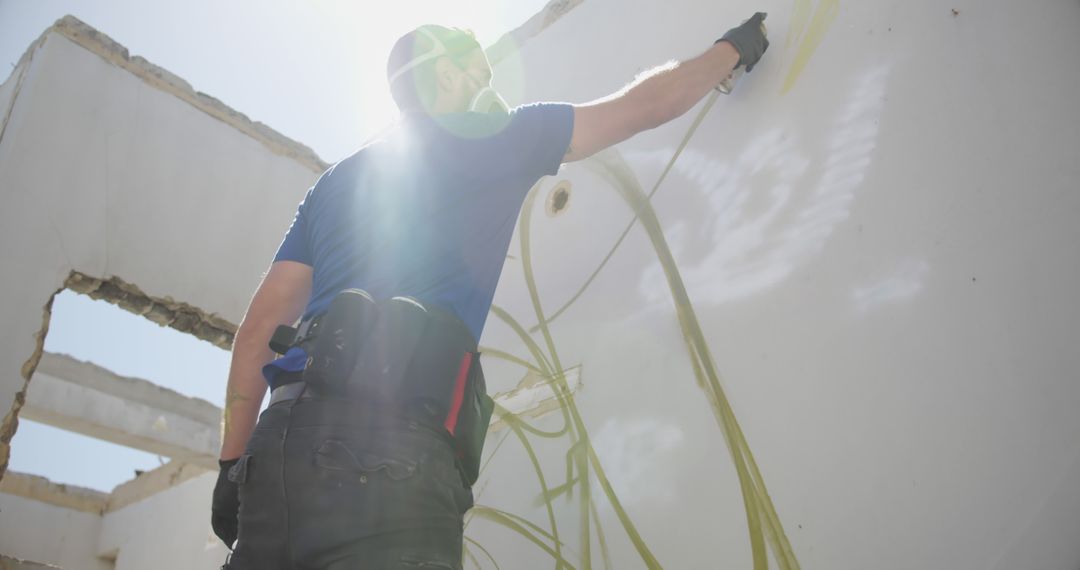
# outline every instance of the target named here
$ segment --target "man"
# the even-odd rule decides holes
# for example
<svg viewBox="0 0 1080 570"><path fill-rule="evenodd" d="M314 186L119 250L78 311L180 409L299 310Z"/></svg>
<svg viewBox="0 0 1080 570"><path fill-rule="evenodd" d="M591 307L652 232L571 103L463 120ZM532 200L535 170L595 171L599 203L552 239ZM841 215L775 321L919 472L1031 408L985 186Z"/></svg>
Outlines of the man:
<svg viewBox="0 0 1080 570"><path fill-rule="evenodd" d="M456 404L437 402L415 414L409 404L414 391L451 381L457 361L395 379L410 388L389 398L358 398L323 390L314 383L319 348L296 342L276 346L280 359L266 345L279 326L297 322L308 332L345 313L345 302L358 314L377 314L392 296L405 313L428 316L441 314L469 352L480 337L520 207L528 190L544 175L555 174L562 162L576 161L682 115L739 66L752 69L767 48L760 13L723 35L708 51L692 59L655 68L613 95L584 105L541 103L509 110L490 86L492 72L483 50L467 31L425 25L398 40L388 62L388 81L403 118L395 130L330 168L309 191L236 333L228 382L220 474L213 501L213 527L225 544L237 544L226 569L461 568L463 515L471 506L474 471L463 465L462 436L455 431L463 378L475 367L466 354L457 377ZM439 343L396 347L394 334L366 332L359 349L339 339L337 349L361 353L334 374L363 385L380 372L365 361L396 349L410 358L441 350ZM272 389L271 404L255 422L268 382Z"/></svg>

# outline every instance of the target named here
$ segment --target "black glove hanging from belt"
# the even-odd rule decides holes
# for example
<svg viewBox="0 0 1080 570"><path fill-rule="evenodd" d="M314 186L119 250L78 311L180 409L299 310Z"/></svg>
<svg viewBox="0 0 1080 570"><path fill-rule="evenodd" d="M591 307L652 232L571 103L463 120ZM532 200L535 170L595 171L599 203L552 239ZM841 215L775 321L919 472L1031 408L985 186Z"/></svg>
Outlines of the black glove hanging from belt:
<svg viewBox="0 0 1080 570"><path fill-rule="evenodd" d="M212 496L212 513L211 522L214 533L231 549L238 536L239 486L228 478L229 471L240 459L219 460L220 472Z"/></svg>

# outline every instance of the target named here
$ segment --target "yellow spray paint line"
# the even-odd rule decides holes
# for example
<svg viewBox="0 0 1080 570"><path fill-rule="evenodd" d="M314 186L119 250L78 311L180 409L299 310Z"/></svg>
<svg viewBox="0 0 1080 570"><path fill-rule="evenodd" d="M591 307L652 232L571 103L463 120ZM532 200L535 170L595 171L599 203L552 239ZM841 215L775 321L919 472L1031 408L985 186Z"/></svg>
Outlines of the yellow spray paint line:
<svg viewBox="0 0 1080 570"><path fill-rule="evenodd" d="M543 538L565 547L566 545L560 543L555 536L548 532L538 525L518 515L499 509L493 507L481 506L481 511L485 510L496 513L521 525L535 535L534 536L538 535Z"/></svg>
<svg viewBox="0 0 1080 570"><path fill-rule="evenodd" d="M814 12L811 0L796 0L786 41L789 46L802 38L781 90L781 94L787 93L793 86L823 38L826 32L839 13L839 0L822 0ZM551 322L560 316L583 295L622 244L637 220L636 215L627 225L601 262L571 298L548 317L547 322ZM696 130L717 100L719 93L714 92L698 114L660 176L648 194L649 200L653 197ZM540 327L540 323L529 328L529 332L536 332ZM810 22L811 12L814 18ZM592 161L585 161L587 166Z"/></svg>
<svg viewBox="0 0 1080 570"><path fill-rule="evenodd" d="M719 423L738 473L745 505L755 569L767 568L768 562L762 530L766 530L781 567L785 569L798 568L779 522L748 448L720 387L718 378L711 364L712 360L681 280L649 201L655 193L717 97L715 93L702 110L650 193L645 196L632 176L619 176L615 169L605 168L603 174L618 189L634 188L644 196L636 205L632 193L622 195L636 214L630 225L644 214L651 216L650 224L642 222L660 257L677 302L678 311L698 383L705 391ZM552 320L544 318L531 267L531 253L528 242L532 202L536 194L531 194L523 209L521 228L523 266L540 329L544 334L550 352L555 350L547 325ZM616 512L639 552L647 552L647 547L619 504ZM586 443L597 476L610 500L614 497L593 449ZM610 251L605 260L586 284L563 310L579 296L611 256ZM576 408L571 400L571 414L578 423ZM660 566L654 559L645 561L650 568ZM556 354L552 354L552 363L557 369L560 365ZM629 230L628 226L612 251L616 249ZM623 163L623 173L630 171Z"/></svg>
<svg viewBox="0 0 1080 570"><path fill-rule="evenodd" d="M479 543L472 539L468 537L464 537L465 541L480 549L480 552L484 553L488 560L491 560L491 564L495 566L495 570L499 570L499 562L496 561L494 556L491 556L491 553L487 552L487 548L485 548L483 544ZM480 568L480 562L473 556L473 561L476 566L476 568Z"/></svg>
<svg viewBox="0 0 1080 570"><path fill-rule="evenodd" d="M641 188L629 167L615 151L598 156L599 162L609 172L605 177L616 182L615 187L637 215L649 237L667 278L695 374L700 385L707 386L706 394L723 433L736 468L744 498L755 569L767 568L768 562L764 549L762 529L775 536L777 547L773 550L782 569L798 569L798 564L790 554L791 549L753 460L750 451L720 384L713 360L677 267L664 238L662 229L647 196ZM764 512L765 524L758 517ZM753 469L747 464L753 462Z"/></svg>
<svg viewBox="0 0 1080 570"><path fill-rule="evenodd" d="M475 554L472 553L472 548L469 547L469 544L464 544L462 550L464 553L466 559L467 557L471 563L476 567L476 570L484 570L484 568L480 566L480 560L477 559ZM490 563L495 565L496 568L500 568L493 558ZM465 541L469 542L469 539L465 539ZM482 549L485 547L481 546L479 547Z"/></svg>
<svg viewBox="0 0 1080 570"><path fill-rule="evenodd" d="M553 366L547 359L540 348L524 329L507 311L496 305L492 305L491 312L510 327L515 332L541 365L541 372L545 377L554 379L557 377L553 370ZM560 407L563 408L564 426L559 432L545 432L532 427L522 420L521 424L523 428L537 435L544 437L558 437L570 430L571 420L569 414L565 409L568 402L566 395L570 393L569 389L564 392L553 390L554 394L559 400Z"/></svg>
<svg viewBox="0 0 1080 570"><path fill-rule="evenodd" d="M565 434L572 423L578 434L568 433L574 443L567 457L567 490L576 480L582 487L581 531L583 570L591 567L589 521L595 519L605 567L610 561L589 488L589 464L630 539L649 568L660 568L616 496L590 443L584 425L562 373L563 369L548 325L581 297L622 244L635 222L640 220L659 258L673 296L679 321L698 385L704 390L736 468L743 497L755 570L768 568L765 538L782 570L798 570L799 566L765 486L764 480L720 384L720 378L678 270L650 202L698 127L717 99L715 92L707 101L649 193L645 194L625 162L607 160L599 170L618 190L635 214L606 256L574 295L550 317L545 318L532 269L529 233L535 191L529 194L522 209L520 228L523 268L537 322L528 332L541 331L551 357L547 359L542 350L515 321L511 325L527 345L541 367L550 374L555 384L553 390L560 399L565 398ZM787 40L788 47L802 39L781 91L785 93L792 87L838 14L838 0L821 0L811 18L810 0L796 0ZM530 428L526 422L518 420L515 431L531 454L531 447L521 430ZM541 493L550 507L551 496L544 482ZM509 314L492 307L494 312L510 324ZM538 461L532 453L534 468L543 479ZM539 432L545 436L553 436L553 432ZM554 518L548 511L554 531ZM579 475L573 476L574 465Z"/></svg>
<svg viewBox="0 0 1080 570"><path fill-rule="evenodd" d="M590 510L595 524L597 537L601 552L601 555L605 570L611 570L611 563L610 554L602 527L602 522L598 513L595 501L590 501Z"/></svg>
<svg viewBox="0 0 1080 570"><path fill-rule="evenodd" d="M591 512L589 508L592 502L591 487L589 476L589 468L587 460L579 451L577 460L581 491L579 515L580 533L581 555L583 562L583 568L587 570L591 569L592 560L591 518ZM584 439L586 447L591 448L591 443Z"/></svg>
<svg viewBox="0 0 1080 570"><path fill-rule="evenodd" d="M587 452L587 458L579 459L577 463L582 492L582 519L585 524L581 534L586 541L582 545L584 570L591 568L591 540L588 540L589 526L588 502L590 498L590 482L588 466L592 465L593 470L604 493L639 554L649 569L661 568L660 564L642 539L618 498L595 454L573 396L568 396L566 409L569 413L577 430L578 442ZM526 283L538 322L542 323L541 330L547 344L552 362L557 369L562 369L556 348L545 320L531 263L531 213L537 194L534 189L525 200L519 220L519 234L521 242L522 266ZM565 378L560 377L558 381L565 386Z"/></svg>
<svg viewBox="0 0 1080 570"><path fill-rule="evenodd" d="M503 434L499 441L494 447L487 458L481 466L478 473L482 475L486 470L487 467L495 456L496 456L498 451L509 437L513 430L509 430ZM479 495L475 498L478 500L480 498Z"/></svg>
<svg viewBox="0 0 1080 570"><path fill-rule="evenodd" d="M463 543L463 568L464 566L464 562L467 561L471 562L474 567L478 570L483 570L478 560L472 552L468 543Z"/></svg>
<svg viewBox="0 0 1080 570"><path fill-rule="evenodd" d="M475 516L494 522L512 530L531 541L541 549L551 556L559 564L571 570L575 570L575 566L561 556L557 550L545 544L543 540L536 536L520 523L518 521L525 521L519 517L515 520L504 513L488 507L480 506L474 506L473 510L477 511Z"/></svg>
<svg viewBox="0 0 1080 570"><path fill-rule="evenodd" d="M512 329L527 347L541 369L542 373L549 377L553 375L554 366L548 360L538 345L525 330L505 309L493 304L490 311Z"/></svg>
<svg viewBox="0 0 1080 570"><path fill-rule="evenodd" d="M549 493L549 488L538 458L528 439L522 431L520 422L510 413L500 406L496 405L496 411L510 427L514 434L521 442L536 473L542 494ZM551 530L551 534L554 538L554 547L556 558L561 560L562 556L557 525L552 504L546 503L546 509Z"/></svg>
<svg viewBox="0 0 1080 570"><path fill-rule="evenodd" d="M793 86L823 38L826 32L839 13L839 0L822 0L818 5L806 32L803 36L781 90L781 94L787 93ZM796 13L808 3L803 0L796 0Z"/></svg>
<svg viewBox="0 0 1080 570"><path fill-rule="evenodd" d="M705 377L702 373L702 363L695 341L695 333L701 333L692 327L693 311L687 311L688 300L684 300L685 291L657 219L644 193L630 174L629 166L620 160L618 154L613 152L605 155L604 162L610 169L611 175L620 181L616 187L629 206L633 209L653 244L673 295L680 324L699 382ZM728 441L728 448L735 465L744 502L755 570L765 570L767 564L755 497L739 447L731 442L730 420L725 414L716 413L723 434ZM722 392L712 387L711 394L715 397L722 398Z"/></svg>
<svg viewBox="0 0 1080 570"><path fill-rule="evenodd" d="M812 11L812 0L795 0L789 28L785 44L785 49L790 48L802 36L809 21Z"/></svg>
<svg viewBox="0 0 1080 570"><path fill-rule="evenodd" d="M697 115L648 195L649 199L656 193L694 134L719 97L720 93L714 90ZM607 264L621 245L638 219L636 213L629 222L604 258L572 297L561 307L543 322L549 323L553 321L578 300L584 293ZM594 160L587 160L584 165L593 169ZM530 332L535 332L542 325L538 324L530 328Z"/></svg>
<svg viewBox="0 0 1080 570"><path fill-rule="evenodd" d="M764 510L760 498L760 491L746 463L753 462L752 456L720 384L718 375L711 365L713 361L703 334L693 334L701 329L688 297L682 300L674 291L686 291L676 268L669 282L675 297L680 323L699 385L704 388L713 409L723 411L717 418L739 475L740 489L743 494L755 568L767 568L767 559L761 530L762 526L761 517ZM652 226L654 221L660 247L669 252L658 222L653 215L649 215L647 223L644 219L642 224ZM673 258L668 257L672 268L676 267Z"/></svg>
<svg viewBox="0 0 1080 570"><path fill-rule="evenodd" d="M538 366L522 358L500 350L489 347L481 346L478 351L485 357L501 359L512 363L520 365L530 370L540 373L543 373Z"/></svg>
<svg viewBox="0 0 1080 570"><path fill-rule="evenodd" d="M519 228L523 271L533 307L538 321L543 321L543 311L531 263L530 231L531 227L531 213L537 194L535 185L533 189L527 196L520 215ZM588 475L588 463L578 458L576 462L582 495L580 510L580 527L583 570L591 570L591 545L588 503L590 496L590 479ZM577 428L578 442L590 447L588 435L578 414L564 376L560 373L556 381L558 386L564 388L567 395L568 410ZM546 326L541 329L553 365L557 371L563 370L550 330Z"/></svg>
<svg viewBox="0 0 1080 570"><path fill-rule="evenodd" d="M543 437L553 437L569 434L572 440L575 439L571 427L571 422L565 405L563 405L564 427L557 433L544 433L540 432L504 408L497 405L496 411L505 422L509 425L521 442L529 457L537 476L541 489L541 493L544 497L550 493L541 465L531 445L522 430L528 429ZM528 348L541 367L544 374L549 377L554 377L551 365L539 347L525 331L523 327L506 311L497 305L492 305L491 312L511 328ZM546 508L553 536L558 537L558 531L552 505L546 501ZM562 560L561 548L556 541L555 546L556 560ZM560 570L558 564L555 570Z"/></svg>

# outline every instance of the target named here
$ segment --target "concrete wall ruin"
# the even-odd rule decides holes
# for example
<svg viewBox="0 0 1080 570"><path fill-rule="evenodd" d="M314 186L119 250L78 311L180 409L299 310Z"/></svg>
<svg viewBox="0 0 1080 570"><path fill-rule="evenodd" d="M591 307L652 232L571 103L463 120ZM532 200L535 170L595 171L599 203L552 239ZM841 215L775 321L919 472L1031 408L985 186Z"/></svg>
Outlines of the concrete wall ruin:
<svg viewBox="0 0 1080 570"><path fill-rule="evenodd" d="M193 308L226 331L237 322L301 196L324 166L309 150L255 124L140 58L130 58L122 47L70 17L48 30L27 52L3 89L10 98L0 137L0 183L4 189L8 221L1 230L3 262L19 269L18 279L9 279L7 297L20 302L3 304L2 315L11 326L4 329L1 361L20 366L0 382L0 401L15 403L5 413L0 454L0 473L26 381L36 365L51 296L63 287L73 272L97 280L132 284L163 307L180 304ZM237 226L239 220L261 220L261 224Z"/></svg>
<svg viewBox="0 0 1080 570"><path fill-rule="evenodd" d="M17 558L58 564L65 568L187 568L220 566L225 547L210 540L207 467L213 467L219 411L166 394L154 401L154 388L52 357L66 379L43 373L40 387L29 382L40 363L52 295L67 287L227 348L248 301L302 195L326 165L307 148L247 118L141 58L131 57L121 45L69 16L57 22L29 48L0 90L0 183L5 204L0 232L0 261L7 269L0 311L0 363L8 369L0 378L0 486L0 552ZM28 415L65 428L160 452L181 459L116 490L97 513L71 498L76 491L18 474L5 475L10 442L22 404L37 391L40 398L27 406ZM101 389L125 383L117 392Z"/></svg>

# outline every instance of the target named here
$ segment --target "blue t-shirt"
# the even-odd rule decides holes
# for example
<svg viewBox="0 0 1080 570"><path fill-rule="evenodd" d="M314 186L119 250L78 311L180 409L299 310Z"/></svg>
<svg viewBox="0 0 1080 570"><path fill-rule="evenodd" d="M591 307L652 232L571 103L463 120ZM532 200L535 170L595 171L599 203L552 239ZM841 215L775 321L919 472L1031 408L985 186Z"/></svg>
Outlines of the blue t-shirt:
<svg viewBox="0 0 1080 570"><path fill-rule="evenodd" d="M289 260L313 266L313 290L303 318L322 312L338 292L351 287L368 291L376 300L406 295L453 311L479 340L491 304L520 208L528 191L541 176L555 174L568 147L573 129L573 107L566 104L543 103L519 107L507 114L465 113L433 117L420 113L406 113L392 132L329 168L306 194L273 261ZM295 347L262 369L272 386L279 371L302 371L307 354Z"/></svg>

